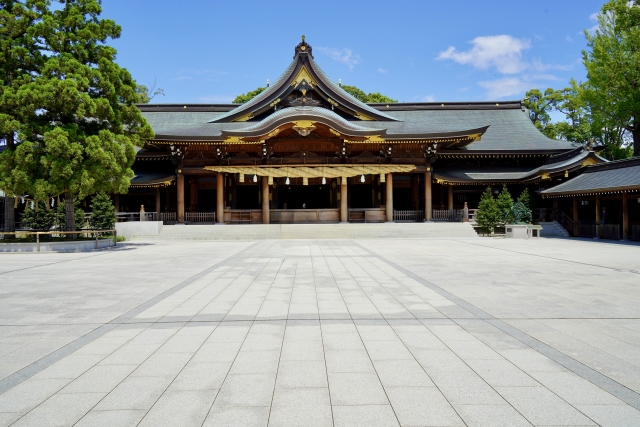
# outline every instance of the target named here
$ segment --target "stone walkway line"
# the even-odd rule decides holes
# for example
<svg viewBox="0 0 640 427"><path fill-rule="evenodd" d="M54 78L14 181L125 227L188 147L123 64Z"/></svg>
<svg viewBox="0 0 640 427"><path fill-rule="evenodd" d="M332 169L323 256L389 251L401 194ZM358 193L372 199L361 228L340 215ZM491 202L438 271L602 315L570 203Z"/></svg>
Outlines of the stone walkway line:
<svg viewBox="0 0 640 427"><path fill-rule="evenodd" d="M465 240L373 239L363 240L224 242L136 242L115 250L86 254L8 254L0 257L0 426L497 426L640 426L640 302L638 264L639 246L559 239L520 241L484 239Z"/></svg>

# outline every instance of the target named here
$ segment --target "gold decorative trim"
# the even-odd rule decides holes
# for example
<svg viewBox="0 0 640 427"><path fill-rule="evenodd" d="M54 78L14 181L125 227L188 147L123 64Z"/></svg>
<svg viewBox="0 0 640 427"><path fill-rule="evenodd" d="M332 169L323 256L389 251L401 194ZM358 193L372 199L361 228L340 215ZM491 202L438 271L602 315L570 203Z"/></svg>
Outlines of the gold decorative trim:
<svg viewBox="0 0 640 427"><path fill-rule="evenodd" d="M468 137L468 138L473 140L474 141L480 141L482 135L479 133L475 133L477 134L470 134Z"/></svg>
<svg viewBox="0 0 640 427"><path fill-rule="evenodd" d="M290 85L296 88L303 82L301 81L306 81L309 85L313 86L317 85L317 83L313 78L307 69L306 66L302 66L302 67Z"/></svg>
<svg viewBox="0 0 640 427"><path fill-rule="evenodd" d="M374 121L375 119L364 114L356 111L354 114L354 116L364 121Z"/></svg>
<svg viewBox="0 0 640 427"><path fill-rule="evenodd" d="M551 178L549 173L543 173L542 175L541 173L540 179L543 180L550 180Z"/></svg>
<svg viewBox="0 0 640 427"><path fill-rule="evenodd" d="M233 136L229 136L225 139L224 143L227 144L240 144L247 143L241 138L243 137Z"/></svg>
<svg viewBox="0 0 640 427"><path fill-rule="evenodd" d="M280 133L280 129L278 128L274 129L274 130L267 134L267 138L271 138L274 137Z"/></svg>
<svg viewBox="0 0 640 427"><path fill-rule="evenodd" d="M243 122L247 121L253 117L253 112L251 112L244 115L233 120L233 122Z"/></svg>
<svg viewBox="0 0 640 427"><path fill-rule="evenodd" d="M336 107L339 106L338 102L337 102L330 98L327 98L327 101L332 105Z"/></svg>
<svg viewBox="0 0 640 427"><path fill-rule="evenodd" d="M340 137L341 135L341 133L337 131L332 128L329 128L330 133L336 136Z"/></svg>
<svg viewBox="0 0 640 427"><path fill-rule="evenodd" d="M243 174L264 176L278 178L290 177L291 178L334 178L359 176L363 174L368 175L375 175L391 173L405 173L413 171L417 167L414 165L405 165L335 165L313 166L290 166L272 167L250 166L207 166L203 169L215 172L226 173L236 173Z"/></svg>
<svg viewBox="0 0 640 427"><path fill-rule="evenodd" d="M278 104L281 100L282 99L278 98L277 99L269 104L270 107L272 107Z"/></svg>
<svg viewBox="0 0 640 427"><path fill-rule="evenodd" d="M598 162L594 159L590 158L586 158L581 164L582 168L583 167L591 165L598 164Z"/></svg>

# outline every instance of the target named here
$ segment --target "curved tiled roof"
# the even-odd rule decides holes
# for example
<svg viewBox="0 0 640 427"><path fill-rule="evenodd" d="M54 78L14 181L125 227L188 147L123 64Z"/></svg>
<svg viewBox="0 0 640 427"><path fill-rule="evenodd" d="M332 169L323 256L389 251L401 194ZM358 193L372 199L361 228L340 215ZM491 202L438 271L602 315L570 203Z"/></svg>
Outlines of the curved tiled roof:
<svg viewBox="0 0 640 427"><path fill-rule="evenodd" d="M611 191L634 190L640 190L640 158L632 158L598 165L588 166L582 174L558 185L554 187L540 192L540 194L547 196L558 196L591 193L601 193Z"/></svg>
<svg viewBox="0 0 640 427"><path fill-rule="evenodd" d="M337 125L346 130L352 131L356 133L363 133L370 134L374 132L383 133L387 130L378 126L377 128L359 126L361 122L349 121L330 110L320 107L287 107L279 110L257 123L251 123L247 127L234 130L234 134L250 133L263 130L267 130L272 128L280 123L298 119L299 120L309 119ZM376 124L381 125L381 122L375 122Z"/></svg>

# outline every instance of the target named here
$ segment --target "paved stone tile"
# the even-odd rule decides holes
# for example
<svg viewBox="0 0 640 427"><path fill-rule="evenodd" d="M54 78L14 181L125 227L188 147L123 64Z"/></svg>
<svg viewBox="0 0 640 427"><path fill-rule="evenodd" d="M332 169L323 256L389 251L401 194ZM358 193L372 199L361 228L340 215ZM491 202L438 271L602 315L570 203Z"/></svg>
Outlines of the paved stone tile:
<svg viewBox="0 0 640 427"><path fill-rule="evenodd" d="M276 377L275 374L256 374L228 375L224 383L214 404L216 406L270 406Z"/></svg>
<svg viewBox="0 0 640 427"><path fill-rule="evenodd" d="M172 377L166 376L144 377L138 377L130 376L123 381L116 387L101 401L96 406L95 410L149 410L167 388L171 382Z"/></svg>
<svg viewBox="0 0 640 427"><path fill-rule="evenodd" d="M389 403L378 377L374 374L368 373L330 373L328 374L331 399L332 405L385 405Z"/></svg>
<svg viewBox="0 0 640 427"><path fill-rule="evenodd" d="M10 262L35 267L11 274L0 258L0 292L7 303L0 309L0 380L62 346L119 317L119 325L46 368L33 368L34 376L0 394L0 427L21 418L16 425L71 425L135 425L144 415L143 425L184 424L266 426L270 415L272 425L330 423L332 412L335 425L449 425L538 425L636 425L637 411L609 393L502 331L483 311L640 393L640 320L637 274L627 270L637 258L638 246L567 240L510 241L505 239L445 240L372 239L356 241L179 242L129 243L121 250L92 254L54 254L46 258L18 254ZM238 251L238 256L188 282L184 282ZM128 312L142 306L142 312Z"/></svg>
<svg viewBox="0 0 640 427"><path fill-rule="evenodd" d="M92 410L86 414L74 427L128 427L137 425L147 412L146 410Z"/></svg>
<svg viewBox="0 0 640 427"><path fill-rule="evenodd" d="M595 425L590 419L547 389L543 387L499 387L495 389L519 412L530 422L535 425Z"/></svg>
<svg viewBox="0 0 640 427"><path fill-rule="evenodd" d="M104 393L95 393L83 392L69 394L59 393L51 397L16 422L11 426L20 427L41 427L45 426L58 427L73 425L85 415L98 401L104 397Z"/></svg>
<svg viewBox="0 0 640 427"><path fill-rule="evenodd" d="M614 405L601 404L597 405L577 405L577 408L601 426L604 427L632 427L640 425L640 411L627 405Z"/></svg>
<svg viewBox="0 0 640 427"><path fill-rule="evenodd" d="M489 405L457 405L452 405L468 427L529 427L532 425L520 414L511 406L507 404Z"/></svg>
<svg viewBox="0 0 640 427"><path fill-rule="evenodd" d="M197 427L201 426L217 393L217 390L206 390L202 391L186 390L179 390L175 391L167 391L162 396L145 416L138 426L143 427L172 427L176 426L187 427Z"/></svg>
<svg viewBox="0 0 640 427"><path fill-rule="evenodd" d="M374 360L373 363L377 374L384 387L411 386L420 387L433 386L433 383L420 365L413 359L409 360Z"/></svg>
<svg viewBox="0 0 640 427"><path fill-rule="evenodd" d="M231 363L226 362L220 363L188 363L171 384L170 390L208 390L219 389L231 368Z"/></svg>
<svg viewBox="0 0 640 427"><path fill-rule="evenodd" d="M237 407L231 406L218 406L214 405L211 409L202 427L217 427L221 426L230 427L267 427L270 411L270 406L241 406Z"/></svg>
<svg viewBox="0 0 640 427"><path fill-rule="evenodd" d="M327 388L313 388L279 389L277 388L274 393L272 407L269 422L269 426L297 427L333 426L331 406L329 396L329 392Z"/></svg>
<svg viewBox="0 0 640 427"><path fill-rule="evenodd" d="M464 424L455 411L436 387L386 387L386 391L392 406L402 426L463 426Z"/></svg>
<svg viewBox="0 0 640 427"><path fill-rule="evenodd" d="M399 426L397 419L390 405L360 405L356 406L333 406L334 425L337 427L388 427Z"/></svg>
<svg viewBox="0 0 640 427"><path fill-rule="evenodd" d="M282 360L279 367L276 384L276 388L290 388L313 387L327 387L327 374L324 361L312 360Z"/></svg>

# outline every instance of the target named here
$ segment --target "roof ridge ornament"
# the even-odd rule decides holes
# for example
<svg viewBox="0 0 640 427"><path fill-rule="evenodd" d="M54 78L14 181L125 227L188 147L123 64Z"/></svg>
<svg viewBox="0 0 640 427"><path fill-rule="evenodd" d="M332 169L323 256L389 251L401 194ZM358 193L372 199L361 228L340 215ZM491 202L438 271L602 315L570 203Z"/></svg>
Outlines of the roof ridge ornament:
<svg viewBox="0 0 640 427"><path fill-rule="evenodd" d="M305 35L302 35L302 41L295 47L295 51L294 58L299 54L309 54L310 57L313 58L312 52L312 48L305 40Z"/></svg>

